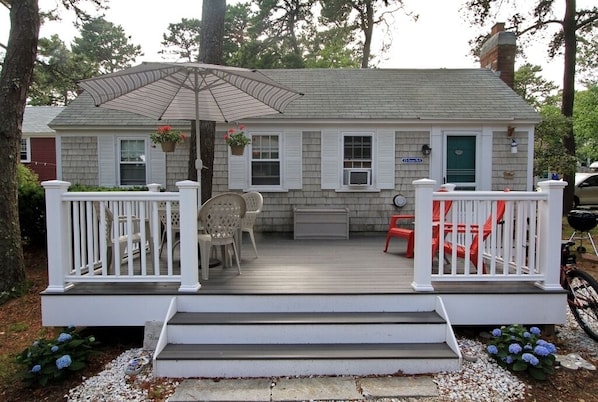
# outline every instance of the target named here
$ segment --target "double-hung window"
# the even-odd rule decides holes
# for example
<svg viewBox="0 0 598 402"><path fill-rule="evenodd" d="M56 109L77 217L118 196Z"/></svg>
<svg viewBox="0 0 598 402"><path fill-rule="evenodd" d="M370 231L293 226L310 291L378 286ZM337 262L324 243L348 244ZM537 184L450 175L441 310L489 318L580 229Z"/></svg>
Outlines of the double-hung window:
<svg viewBox="0 0 598 402"><path fill-rule="evenodd" d="M343 186L372 186L373 149L373 135L352 135L344 134L343 139Z"/></svg>
<svg viewBox="0 0 598 402"><path fill-rule="evenodd" d="M281 167L280 134L252 134L251 141L251 186L281 186Z"/></svg>
<svg viewBox="0 0 598 402"><path fill-rule="evenodd" d="M147 174L147 169L146 157L147 153L146 148L146 141L143 139L119 139L119 185L125 186L132 185L144 185L148 182L146 180Z"/></svg>
<svg viewBox="0 0 598 402"><path fill-rule="evenodd" d="M28 163L31 162L31 156L30 139L28 138L23 138L21 139L20 148L20 161L24 163Z"/></svg>

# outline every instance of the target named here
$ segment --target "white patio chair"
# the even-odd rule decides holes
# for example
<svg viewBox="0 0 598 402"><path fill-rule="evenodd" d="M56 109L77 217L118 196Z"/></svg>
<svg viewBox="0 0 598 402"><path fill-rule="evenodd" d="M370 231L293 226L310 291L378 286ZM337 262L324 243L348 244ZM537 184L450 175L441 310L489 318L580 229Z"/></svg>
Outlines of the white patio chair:
<svg viewBox="0 0 598 402"><path fill-rule="evenodd" d="M227 258L230 253L231 246L234 254L239 274L241 274L240 259L235 237L240 235L241 221L245 214L246 208L245 201L241 195L234 193L224 193L211 198L202 205L198 214L198 218L202 226L204 233L198 234L198 241L200 246L201 260L202 279L207 280L209 277L209 265L211 250L211 246L222 246L222 259L226 267Z"/></svg>
<svg viewBox="0 0 598 402"><path fill-rule="evenodd" d="M120 266L125 256L131 257L133 250L127 250L129 236L133 245L137 244L141 253L145 250L141 243L140 222L140 218L132 216L132 229L131 233L120 234L119 226L127 224L127 217L123 216L118 217L116 223L114 215L108 206L104 206L104 219L106 242L106 252L105 259L108 265L108 271L112 268L113 262ZM97 217L100 223L100 229L102 224L101 218L100 203L96 201L92 203ZM118 245L119 249L120 261L115 261L116 257L113 249ZM151 245L151 237L149 231L146 234L146 240Z"/></svg>
<svg viewBox="0 0 598 402"><path fill-rule="evenodd" d="M242 196L245 200L247 209L244 217L241 222L241 231L249 233L249 234L253 247L256 257L258 257L258 255L253 229L257 216L262 210L263 204L263 196L258 192L250 192L242 194Z"/></svg>
<svg viewBox="0 0 598 402"><path fill-rule="evenodd" d="M177 239L177 236L180 232L180 218L179 205L177 201L171 203L171 222L170 231L171 235L170 237L172 244L172 252L174 255L174 251L177 245L180 245L180 238ZM168 222L167 217L166 202L162 201L158 203L158 213L160 221L162 225L162 231L160 245L160 249L159 256L161 257L163 249L163 246L167 238Z"/></svg>

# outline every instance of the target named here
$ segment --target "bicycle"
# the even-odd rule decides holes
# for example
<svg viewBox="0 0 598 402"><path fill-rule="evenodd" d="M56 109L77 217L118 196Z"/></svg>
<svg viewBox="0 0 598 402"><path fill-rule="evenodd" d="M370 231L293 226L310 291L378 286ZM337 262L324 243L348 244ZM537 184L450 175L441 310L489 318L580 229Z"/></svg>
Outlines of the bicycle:
<svg viewBox="0 0 598 402"><path fill-rule="evenodd" d="M598 282L588 273L577 268L575 255L571 253L570 249L575 243L571 241L566 241L562 243L561 252L561 266L560 281L561 285L567 292L567 297L568 305L572 313L576 320L587 335L598 342Z"/></svg>

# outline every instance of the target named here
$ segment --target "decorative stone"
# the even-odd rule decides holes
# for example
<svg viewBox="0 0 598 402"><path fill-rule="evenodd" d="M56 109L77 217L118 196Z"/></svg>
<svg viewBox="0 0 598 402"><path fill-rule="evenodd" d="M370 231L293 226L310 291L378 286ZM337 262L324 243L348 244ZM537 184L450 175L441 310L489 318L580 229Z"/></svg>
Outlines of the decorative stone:
<svg viewBox="0 0 598 402"><path fill-rule="evenodd" d="M582 358L579 354L575 353L571 353L567 355L556 355L556 360L561 366L572 370L576 370L582 368L593 371L597 369L595 366L586 360Z"/></svg>

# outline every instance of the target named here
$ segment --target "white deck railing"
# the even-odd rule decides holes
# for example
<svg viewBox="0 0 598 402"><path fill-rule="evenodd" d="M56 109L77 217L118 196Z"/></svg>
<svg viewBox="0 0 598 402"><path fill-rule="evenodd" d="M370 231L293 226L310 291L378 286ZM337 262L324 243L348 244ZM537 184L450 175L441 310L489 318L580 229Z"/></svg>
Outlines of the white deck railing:
<svg viewBox="0 0 598 402"><path fill-rule="evenodd" d="M60 181L50 181L42 183L46 190L46 209L47 213L49 286L47 291L62 292L73 284L79 282L104 282L108 283L125 282L180 282L180 291L195 291L199 289L197 247L197 195L199 186L196 182L185 181L177 183L180 192L158 192L159 185L149 185L150 191L86 192L68 192L69 183ZM178 241L173 230L173 212L193 219L177 219L176 224L180 225L180 233ZM173 258L173 245L180 240L179 262ZM166 256L166 261L160 260L160 248Z"/></svg>
<svg viewBox="0 0 598 402"><path fill-rule="evenodd" d="M562 211L562 191L567 183L560 181L547 181L539 183L539 191L531 192L509 191L467 191L433 192L435 181L425 179L413 182L416 188L415 253L415 268L413 288L419 291L433 291L432 281L532 281L545 290L561 289L559 282ZM451 202L449 213L438 222L432 222L432 204L435 199L441 202L441 211L445 210L444 203ZM499 199L505 201L504 217L497 216ZM483 237L485 221L491 222L485 229L489 235ZM479 252L471 251L477 248Z"/></svg>
<svg viewBox="0 0 598 402"><path fill-rule="evenodd" d="M159 185L149 185L150 191L128 192L68 192L69 182L49 181L42 183L46 190L46 205L48 236L48 248L49 292L63 292L75 283L85 282L106 283L129 282L180 283L179 292L196 292L200 287L198 273L197 214L199 184L191 181L178 182L179 192L158 192ZM562 201L562 192L566 183L559 181L540 182L538 192L513 192L465 191L434 192L435 181L425 179L415 181L416 201L414 279L412 286L416 291L432 291L432 281L533 281L546 290L560 289L559 283ZM490 235L477 243L481 251L476 262L466 252L464 258L456 253L456 247L448 248L447 243L470 248L478 227L482 227L489 216L496 217L497 200L506 200L505 216L492 226ZM433 224L431 213L433 200L452 203L449 213L439 222ZM176 240L171 229L176 202L180 216L179 240L179 261L173 258L173 245ZM167 257L165 263L159 254L163 232L165 237L162 248ZM431 243L432 238L437 238L437 252L433 257ZM114 216L111 224L106 216L110 213ZM165 211L166 221L159 220Z"/></svg>

